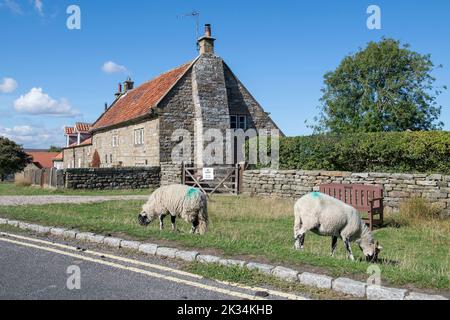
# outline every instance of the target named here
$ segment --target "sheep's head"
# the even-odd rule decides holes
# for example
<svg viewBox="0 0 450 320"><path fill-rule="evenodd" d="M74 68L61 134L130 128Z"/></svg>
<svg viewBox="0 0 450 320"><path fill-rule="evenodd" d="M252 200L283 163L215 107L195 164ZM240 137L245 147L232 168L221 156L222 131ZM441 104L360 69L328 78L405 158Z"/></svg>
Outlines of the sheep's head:
<svg viewBox="0 0 450 320"><path fill-rule="evenodd" d="M368 241L365 238L358 240L357 243L362 251L366 259L366 261L371 262L376 262L378 259L378 255L382 249L382 247L380 246L378 241L372 241L374 240Z"/></svg>
<svg viewBox="0 0 450 320"><path fill-rule="evenodd" d="M147 214L147 212L143 211L138 215L138 221L141 226L145 226L145 227L149 225L152 221L153 220L152 217Z"/></svg>

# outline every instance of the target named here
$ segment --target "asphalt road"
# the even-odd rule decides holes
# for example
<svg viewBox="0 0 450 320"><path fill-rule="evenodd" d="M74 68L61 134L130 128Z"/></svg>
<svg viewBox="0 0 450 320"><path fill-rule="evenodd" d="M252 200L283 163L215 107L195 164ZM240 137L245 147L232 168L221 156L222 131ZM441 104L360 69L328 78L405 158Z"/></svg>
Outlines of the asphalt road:
<svg viewBox="0 0 450 320"><path fill-rule="evenodd" d="M102 248L87 249L86 251L77 250L74 244L67 244L60 242L53 244L47 240L26 236L9 235L2 234L0 238L0 299L7 300L11 299L28 300L56 300L60 299L69 300L92 299L96 300L123 299L154 300L213 300L252 299L260 295L260 291L242 287L238 287L203 278L192 274L187 274L155 257L147 257L131 258L115 252L109 252L103 253ZM70 274L66 273L71 266L79 267L81 288L70 290L67 285L68 278L70 284L75 284L73 270ZM272 299L285 299L291 297L272 294L265 298Z"/></svg>

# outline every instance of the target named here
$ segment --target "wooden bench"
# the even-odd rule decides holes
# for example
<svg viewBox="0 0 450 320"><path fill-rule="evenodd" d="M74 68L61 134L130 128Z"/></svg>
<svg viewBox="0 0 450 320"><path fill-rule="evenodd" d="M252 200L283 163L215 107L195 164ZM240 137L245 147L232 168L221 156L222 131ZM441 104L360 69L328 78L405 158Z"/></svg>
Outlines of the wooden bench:
<svg viewBox="0 0 450 320"><path fill-rule="evenodd" d="M368 223L370 230L373 231L375 225L382 226L383 224L383 187L381 186L358 185L348 184L327 184L323 185L320 185L320 193L326 194L342 201L347 204L352 206L360 212L368 212L368 219L363 220ZM379 216L379 219L375 219L374 216Z"/></svg>

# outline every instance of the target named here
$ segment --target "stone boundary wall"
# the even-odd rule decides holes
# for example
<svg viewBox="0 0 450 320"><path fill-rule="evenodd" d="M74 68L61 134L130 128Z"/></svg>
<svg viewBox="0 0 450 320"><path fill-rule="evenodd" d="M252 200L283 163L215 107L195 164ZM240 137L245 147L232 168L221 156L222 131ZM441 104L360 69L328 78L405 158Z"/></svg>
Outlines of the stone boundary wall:
<svg viewBox="0 0 450 320"><path fill-rule="evenodd" d="M178 184L182 183L182 165L180 164L176 164L169 162L163 162L165 163L161 163L161 180L160 182L161 186L165 186L173 184Z"/></svg>
<svg viewBox="0 0 450 320"><path fill-rule="evenodd" d="M422 197L439 206L447 216L450 216L450 176L446 176L438 174L409 174L387 173L363 173L316 171L288 170L252 170L244 172L243 179L243 192L249 194L261 196L278 197L297 199L307 193L319 190L319 185L330 183L376 185L382 185L384 189L385 208L389 210L398 211L400 203L406 199L414 197Z"/></svg>
<svg viewBox="0 0 450 320"><path fill-rule="evenodd" d="M122 168L100 168L78 169L69 169L61 170L63 178L58 179L63 187L70 189L110 190L115 189L143 189L160 187L160 167L124 167Z"/></svg>

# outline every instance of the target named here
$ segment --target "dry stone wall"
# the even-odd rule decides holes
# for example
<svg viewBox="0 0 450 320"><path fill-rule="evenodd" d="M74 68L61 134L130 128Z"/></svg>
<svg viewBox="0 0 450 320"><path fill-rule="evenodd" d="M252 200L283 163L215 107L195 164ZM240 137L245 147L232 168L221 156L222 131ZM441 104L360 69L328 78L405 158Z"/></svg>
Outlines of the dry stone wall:
<svg viewBox="0 0 450 320"><path fill-rule="evenodd" d="M79 169L71 169L63 170L62 173L65 187L69 189L82 189L101 190L124 189L139 189L154 188L160 186L160 167L137 167L135 168L101 168Z"/></svg>
<svg viewBox="0 0 450 320"><path fill-rule="evenodd" d="M319 185L330 183L376 185L383 185L384 191L385 207L389 210L397 211L401 202L409 198L416 197L422 197L437 205L443 210L445 214L450 215L450 176L435 174L430 175L426 174L371 173L332 172L328 171L273 170L253 170L244 172L243 183L243 189L244 193L263 196L291 198L296 199L307 193L319 190Z"/></svg>

